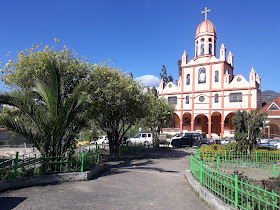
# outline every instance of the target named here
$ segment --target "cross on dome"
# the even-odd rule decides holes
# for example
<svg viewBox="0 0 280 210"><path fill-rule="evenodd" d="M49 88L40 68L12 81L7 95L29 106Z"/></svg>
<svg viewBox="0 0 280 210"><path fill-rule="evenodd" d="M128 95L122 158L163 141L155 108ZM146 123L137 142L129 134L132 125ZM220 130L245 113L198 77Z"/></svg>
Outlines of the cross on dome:
<svg viewBox="0 0 280 210"><path fill-rule="evenodd" d="M210 10L212 9L208 9L208 11L206 6L205 9L205 10L201 12L201 14L205 14L205 20L207 20L207 13L212 11Z"/></svg>

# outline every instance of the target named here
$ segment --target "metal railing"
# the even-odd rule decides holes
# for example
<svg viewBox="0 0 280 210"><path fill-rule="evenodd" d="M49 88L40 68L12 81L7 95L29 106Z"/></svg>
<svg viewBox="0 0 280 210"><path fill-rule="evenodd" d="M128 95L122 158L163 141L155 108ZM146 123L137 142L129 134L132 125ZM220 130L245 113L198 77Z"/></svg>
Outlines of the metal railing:
<svg viewBox="0 0 280 210"><path fill-rule="evenodd" d="M112 154L125 155L135 155L142 154L143 147L140 143L140 145L131 145L125 144L127 145L123 145L115 146L111 145L110 149Z"/></svg>
<svg viewBox="0 0 280 210"><path fill-rule="evenodd" d="M196 151L196 157L204 161L205 162L210 162L217 161L217 160L219 156L220 161L222 161L226 163L231 162L239 163L248 162L271 162L280 161L280 150L274 151L272 151L258 150L249 154L245 152L239 152L230 150L212 151L204 151L200 149Z"/></svg>
<svg viewBox="0 0 280 210"><path fill-rule="evenodd" d="M215 161L209 162L202 160L200 156L196 155L195 156L191 155L191 170L193 175L200 183L214 194L225 202L233 206L238 209L253 209L251 210L260 209L280 209L280 198L279 194L280 189L275 190L268 187L263 184L264 180L254 179L256 178L246 176L238 171L227 171L222 169L221 164L231 164L230 162L226 162L220 161L220 157L218 155L216 163ZM279 175L279 166L278 170L274 163L270 163L270 175L275 178ZM260 163L246 162L252 164L255 168L263 167L265 163ZM244 164L241 168L246 169L248 165ZM231 162L238 165L238 162ZM239 163L239 169L240 167L240 161ZM263 171L266 169L262 169Z"/></svg>
<svg viewBox="0 0 280 210"><path fill-rule="evenodd" d="M9 160L4 161L0 163L0 180L20 178L24 177L40 175L60 173L75 172L82 172L91 168L99 164L100 159L99 152L99 148L96 144L96 148L94 149L89 148L89 149L77 154L66 156L52 156L52 157L37 155L31 157L23 155L20 157L17 151L16 158Z"/></svg>

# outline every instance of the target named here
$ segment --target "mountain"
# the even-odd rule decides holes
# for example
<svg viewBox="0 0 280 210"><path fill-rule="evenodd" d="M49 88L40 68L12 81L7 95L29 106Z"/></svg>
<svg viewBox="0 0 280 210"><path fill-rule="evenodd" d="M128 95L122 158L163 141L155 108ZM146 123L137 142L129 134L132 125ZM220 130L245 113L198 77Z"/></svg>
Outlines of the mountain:
<svg viewBox="0 0 280 210"><path fill-rule="evenodd" d="M280 93L270 90L264 90L266 91L262 91L262 101L268 103L276 98L280 96Z"/></svg>

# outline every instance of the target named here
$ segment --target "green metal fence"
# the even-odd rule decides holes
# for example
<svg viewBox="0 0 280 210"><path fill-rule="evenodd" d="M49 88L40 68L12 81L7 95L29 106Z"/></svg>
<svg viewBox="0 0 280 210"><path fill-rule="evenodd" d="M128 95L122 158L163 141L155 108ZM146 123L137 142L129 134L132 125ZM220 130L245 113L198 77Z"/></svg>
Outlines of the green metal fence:
<svg viewBox="0 0 280 210"><path fill-rule="evenodd" d="M40 175L60 173L75 172L82 172L91 168L99 164L99 146L94 149L90 149L81 153L69 156L55 156L51 157L43 156L39 156L35 155L31 157L25 155L19 156L17 152L15 159L10 160L0 163L0 180L20 178L24 177Z"/></svg>
<svg viewBox="0 0 280 210"><path fill-rule="evenodd" d="M272 177L277 178L280 174L280 163L278 162L242 162L244 163L238 162L226 162L220 161L218 157L216 162L204 162L204 164L206 164L211 167L217 169L221 172L232 173L236 171L244 176L246 176L249 178L260 180L265 179Z"/></svg>
<svg viewBox="0 0 280 210"><path fill-rule="evenodd" d="M245 152L241 152L225 150L219 151L206 151L199 149L196 152L195 157L199 158L205 162L210 162L217 161L218 157L220 158L220 161L225 162L233 162L237 163L250 162L271 162L280 161L280 151L265 151L263 150L252 152L249 155Z"/></svg>
<svg viewBox="0 0 280 210"><path fill-rule="evenodd" d="M262 187L259 183L254 181L247 178L241 174L236 173L234 174L226 172L222 172L219 170L219 166L216 168L209 166L208 163L192 155L191 158L191 170L194 177L204 186L217 196L227 203L239 209L253 209L251 210L260 209L280 209L280 196L273 190L269 191L268 189Z"/></svg>
<svg viewBox="0 0 280 210"><path fill-rule="evenodd" d="M135 155L142 154L143 147L141 146L143 145L131 145L125 144L127 145L124 145L114 146L112 144L110 149L112 154L125 155Z"/></svg>

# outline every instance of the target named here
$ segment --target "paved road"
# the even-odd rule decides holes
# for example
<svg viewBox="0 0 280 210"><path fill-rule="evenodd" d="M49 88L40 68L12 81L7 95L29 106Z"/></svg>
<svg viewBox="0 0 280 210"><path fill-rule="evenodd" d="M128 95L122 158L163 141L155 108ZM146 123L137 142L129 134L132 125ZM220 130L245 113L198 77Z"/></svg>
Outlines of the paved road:
<svg viewBox="0 0 280 210"><path fill-rule="evenodd" d="M55 185L39 186L12 191L2 194L0 198L0 209L62 209L128 209L132 210L137 209L174 209L178 210L182 209L197 210L209 209L195 194L191 189L189 184L184 177L185 170L190 168L190 153L195 151L191 149L173 149L169 151L151 153L147 153L147 158L138 160L109 162L107 163L108 169L104 174L90 181L70 182Z"/></svg>

